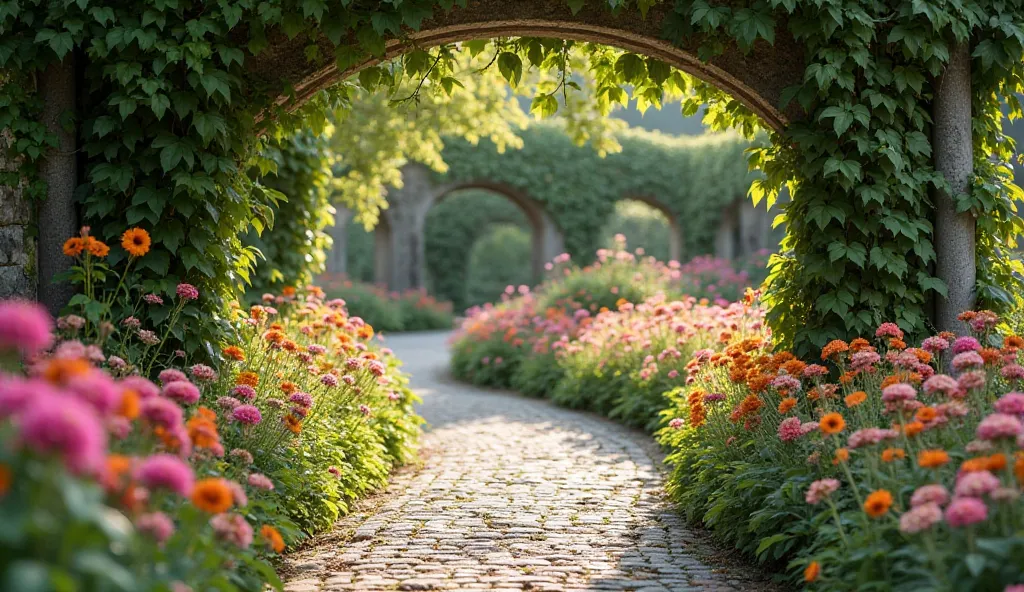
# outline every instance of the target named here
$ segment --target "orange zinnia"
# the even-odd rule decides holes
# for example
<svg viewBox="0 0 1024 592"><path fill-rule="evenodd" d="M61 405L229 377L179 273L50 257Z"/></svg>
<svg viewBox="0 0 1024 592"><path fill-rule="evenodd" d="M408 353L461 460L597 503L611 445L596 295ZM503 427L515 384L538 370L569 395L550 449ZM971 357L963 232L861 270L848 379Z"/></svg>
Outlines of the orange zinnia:
<svg viewBox="0 0 1024 592"><path fill-rule="evenodd" d="M122 234L121 241L122 246L132 257L142 257L150 250L151 242L150 236L147 231L141 228L132 228L127 230Z"/></svg>
<svg viewBox="0 0 1024 592"><path fill-rule="evenodd" d="M99 240L92 237L87 237L84 239L85 243L85 250L92 255L98 257L106 257L109 253L109 246Z"/></svg>
<svg viewBox="0 0 1024 592"><path fill-rule="evenodd" d="M282 289L282 295L286 297L293 297L296 293L296 288L291 286L287 286Z"/></svg>
<svg viewBox="0 0 1024 592"><path fill-rule="evenodd" d="M817 561L813 561L809 564L808 564L804 571L804 581L808 583L814 582L818 577L820 573L820 566Z"/></svg>
<svg viewBox="0 0 1024 592"><path fill-rule="evenodd" d="M139 416L141 408L139 395L136 391L129 389L125 389L122 394L116 413L119 416L129 420L134 420Z"/></svg>
<svg viewBox="0 0 1024 592"><path fill-rule="evenodd" d="M220 478L207 478L199 481L195 484L191 498L194 505L201 510L213 514L223 513L231 508L233 504L233 498L231 490L226 481Z"/></svg>
<svg viewBox="0 0 1024 592"><path fill-rule="evenodd" d="M778 408L778 412L781 414L785 414L789 412L797 403L796 399L792 397L787 397L780 402Z"/></svg>
<svg viewBox="0 0 1024 592"><path fill-rule="evenodd" d="M222 351L225 357L232 359L236 361L245 361L245 356L243 351L240 347L234 346L226 346Z"/></svg>
<svg viewBox="0 0 1024 592"><path fill-rule="evenodd" d="M840 448L836 450L833 462L834 465L837 465L841 462L847 462L849 459L849 450L846 448Z"/></svg>
<svg viewBox="0 0 1024 592"><path fill-rule="evenodd" d="M905 451L900 448L886 448L882 453L881 457L884 462L889 463L895 460L899 459L901 460L905 458Z"/></svg>
<svg viewBox="0 0 1024 592"><path fill-rule="evenodd" d="M83 251L85 247L85 241L79 237L73 237L64 242L63 249L63 253L68 256L75 257L79 256Z"/></svg>
<svg viewBox="0 0 1024 592"><path fill-rule="evenodd" d="M255 372L247 371L243 371L238 374L235 381L236 385L246 385L255 388L259 383L259 376Z"/></svg>
<svg viewBox="0 0 1024 592"><path fill-rule="evenodd" d="M283 418L286 428L294 434L299 434L301 431L301 420L293 414L288 414Z"/></svg>
<svg viewBox="0 0 1024 592"><path fill-rule="evenodd" d="M1024 452L1018 452L1016 455L1016 459L1014 465L1014 473L1017 479L1020 484L1024 485Z"/></svg>
<svg viewBox="0 0 1024 592"><path fill-rule="evenodd" d="M938 468L948 463L950 459L948 453L940 449L932 449L930 450L924 450L919 453L917 461L919 466L926 468Z"/></svg>
<svg viewBox="0 0 1024 592"><path fill-rule="evenodd" d="M845 341L839 340L833 340L822 349L821 360L828 360L834 357L835 355L849 350L849 346Z"/></svg>
<svg viewBox="0 0 1024 592"><path fill-rule="evenodd" d="M925 428L924 424L918 421L914 421L906 424L903 431L908 436L914 436L921 432Z"/></svg>
<svg viewBox="0 0 1024 592"><path fill-rule="evenodd" d="M852 408L865 402L867 398L867 393L863 391L857 391L852 393L844 398L844 402L848 408Z"/></svg>
<svg viewBox="0 0 1024 592"><path fill-rule="evenodd" d="M280 553L285 549L285 544L283 539L279 532L273 527L269 525L263 525L260 530L260 535L275 552Z"/></svg>
<svg viewBox="0 0 1024 592"><path fill-rule="evenodd" d="M863 506L863 510L872 518L877 518L886 514L889 510L893 503L893 498L890 492L883 489L872 492L866 499Z"/></svg>
<svg viewBox="0 0 1024 592"><path fill-rule="evenodd" d="M915 414L915 419L918 421L927 423L937 418L938 414L937 410L932 407L926 406L918 409Z"/></svg>
<svg viewBox="0 0 1024 592"><path fill-rule="evenodd" d="M284 381L278 386L284 393L289 395L297 391L297 386L293 382L289 381Z"/></svg>
<svg viewBox="0 0 1024 592"><path fill-rule="evenodd" d="M823 433L831 435L841 432L845 427L845 421L841 414L833 412L834 413L829 413L822 417L820 424L820 428Z"/></svg>
<svg viewBox="0 0 1024 592"><path fill-rule="evenodd" d="M1003 453L996 453L986 458L987 471L995 472L1000 471L1006 468L1008 461L1006 455Z"/></svg>
<svg viewBox="0 0 1024 592"><path fill-rule="evenodd" d="M42 376L46 381L56 385L66 385L75 377L87 374L92 368L86 360L78 358L53 358L47 362L42 372Z"/></svg>

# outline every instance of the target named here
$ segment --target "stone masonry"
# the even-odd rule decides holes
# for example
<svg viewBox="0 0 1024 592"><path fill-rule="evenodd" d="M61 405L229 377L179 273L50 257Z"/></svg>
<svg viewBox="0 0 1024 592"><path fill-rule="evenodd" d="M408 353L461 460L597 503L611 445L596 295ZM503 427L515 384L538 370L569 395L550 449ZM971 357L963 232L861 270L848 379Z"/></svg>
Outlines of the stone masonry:
<svg viewBox="0 0 1024 592"><path fill-rule="evenodd" d="M442 333L394 337L388 342L413 373L413 383L424 400L419 412L429 421L421 466L401 470L385 493L366 501L328 533L286 559L287 592L418 590L590 590L666 592L689 590L771 590L749 567L726 563L714 556L703 534L691 530L663 497L661 463L650 437L593 416L560 409L545 402L453 383L443 378L447 358Z"/></svg>
<svg viewBox="0 0 1024 592"><path fill-rule="evenodd" d="M0 184L0 300L14 297L31 298L35 296L34 266L35 260L35 241L28 237L27 231L31 222L32 212L30 201L24 196L24 180L14 186ZM10 173L18 170L18 163L6 156L11 136L5 129L0 135L0 173Z"/></svg>

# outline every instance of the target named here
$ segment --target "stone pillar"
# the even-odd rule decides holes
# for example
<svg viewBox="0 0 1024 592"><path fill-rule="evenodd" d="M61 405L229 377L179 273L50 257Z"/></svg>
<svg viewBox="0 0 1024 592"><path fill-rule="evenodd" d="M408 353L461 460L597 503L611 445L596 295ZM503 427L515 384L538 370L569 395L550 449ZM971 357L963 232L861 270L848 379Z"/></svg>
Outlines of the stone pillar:
<svg viewBox="0 0 1024 592"><path fill-rule="evenodd" d="M44 102L42 121L49 132L56 135L58 143L46 156L40 167L40 177L47 185L47 198L39 204L37 218L39 231L38 258L38 299L56 316L74 293L73 285L65 282L55 284L54 277L70 268L74 261L62 253L63 242L78 232L78 224L74 195L78 180L75 130L67 131L61 124L62 115L75 112L75 79L73 52L60 63L51 64L39 77L39 92Z"/></svg>
<svg viewBox="0 0 1024 592"><path fill-rule="evenodd" d="M736 255L735 235L737 220L735 204L731 204L723 210L715 236L714 252L716 257L724 259L733 259Z"/></svg>
<svg viewBox="0 0 1024 592"><path fill-rule="evenodd" d="M565 252L564 238L561 231L551 218L545 212L541 212L540 227L533 230L535 244L533 258L533 279L538 284L544 279L544 264L552 261L555 257Z"/></svg>
<svg viewBox="0 0 1024 592"><path fill-rule="evenodd" d="M393 188L388 190L388 215L390 234L390 261L388 266L390 273L388 288L393 291L402 291L424 287L426 283L425 238L426 217L434 198L435 189L430 172L424 165L413 163L402 168L403 186L399 189Z"/></svg>
<svg viewBox="0 0 1024 592"><path fill-rule="evenodd" d="M951 46L949 62L944 71L935 81L933 112L933 154L936 170L943 174L950 187L950 191L936 191L934 196L935 210L934 239L936 254L936 274L948 287L948 297L936 297L934 323L939 331L955 331L964 329L957 319L957 314L974 306L976 277L976 219L970 212L957 213L953 197L969 191L970 178L973 172L971 69L970 47L965 43Z"/></svg>
<svg viewBox="0 0 1024 592"><path fill-rule="evenodd" d="M19 175L10 185L0 184L0 299L18 298L25 299L35 299L36 289L33 273L35 266L35 248L34 241L28 237L27 231L32 221L32 208L30 202L23 193L28 180ZM20 161L10 149L13 139L8 129L0 132L0 173L18 173L20 166Z"/></svg>
<svg viewBox="0 0 1024 592"><path fill-rule="evenodd" d="M343 275L347 273L348 226L353 215L353 211L342 206L336 206L336 212L334 218L334 225L326 230L333 240L332 249L327 253L326 268L326 273Z"/></svg>

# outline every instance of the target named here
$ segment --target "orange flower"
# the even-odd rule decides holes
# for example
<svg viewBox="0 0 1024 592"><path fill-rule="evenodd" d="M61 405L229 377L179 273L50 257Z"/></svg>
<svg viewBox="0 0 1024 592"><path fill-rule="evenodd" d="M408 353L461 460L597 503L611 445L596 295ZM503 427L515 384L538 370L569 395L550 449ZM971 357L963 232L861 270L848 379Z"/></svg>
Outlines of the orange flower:
<svg viewBox="0 0 1024 592"><path fill-rule="evenodd" d="M219 436L216 424L212 421L204 414L196 413L186 424L188 434L192 442L195 447L209 449L217 447L220 443Z"/></svg>
<svg viewBox="0 0 1024 592"><path fill-rule="evenodd" d="M827 360L831 359L838 354L849 350L849 346L845 341L839 340L833 340L822 349L821 360Z"/></svg>
<svg viewBox="0 0 1024 592"><path fill-rule="evenodd" d="M131 467L132 463L131 457L119 454L109 454L105 460L107 475L114 483L120 484L122 477L128 473Z"/></svg>
<svg viewBox="0 0 1024 592"><path fill-rule="evenodd" d="M889 510L893 503L893 498L890 492L882 488L871 493L866 499L863 506L863 510L872 518L878 518L885 515Z"/></svg>
<svg viewBox="0 0 1024 592"><path fill-rule="evenodd" d="M976 472L989 470L988 468L989 462L988 457L983 456L966 460L960 464L960 471L966 473Z"/></svg>
<svg viewBox="0 0 1024 592"><path fill-rule="evenodd" d="M825 415L821 418L820 424L820 428L823 433L831 435L841 432L845 427L845 421L841 414L833 412Z"/></svg>
<svg viewBox="0 0 1024 592"><path fill-rule="evenodd" d="M296 416L292 414L287 414L283 419L286 428L294 434L299 434L301 431L301 420Z"/></svg>
<svg viewBox="0 0 1024 592"><path fill-rule="evenodd" d="M904 433L908 436L914 436L920 433L925 428L924 424L918 421L914 421L906 424L904 428Z"/></svg>
<svg viewBox="0 0 1024 592"><path fill-rule="evenodd" d="M264 339L271 343L280 343L285 340L285 335L280 330L276 329L272 329L264 334Z"/></svg>
<svg viewBox="0 0 1024 592"><path fill-rule="evenodd" d="M122 394L116 413L119 416L129 420L134 420L140 415L140 397L136 391L129 389L125 389Z"/></svg>
<svg viewBox="0 0 1024 592"><path fill-rule="evenodd" d="M787 397L780 402L778 406L778 412L781 414L785 414L789 412L797 403L796 399L792 397Z"/></svg>
<svg viewBox="0 0 1024 592"><path fill-rule="evenodd" d="M931 449L929 450L922 450L918 455L917 461L919 466L926 468L938 468L948 463L950 459L948 453L940 449Z"/></svg>
<svg viewBox="0 0 1024 592"><path fill-rule="evenodd" d="M259 376L255 372L247 371L243 371L238 374L235 380L236 385L247 385L254 388L259 385Z"/></svg>
<svg viewBox="0 0 1024 592"><path fill-rule="evenodd" d="M1024 452L1016 452L1016 459L1014 465L1014 473L1018 481L1022 485L1024 485Z"/></svg>
<svg viewBox="0 0 1024 592"><path fill-rule="evenodd" d="M852 393L844 398L844 401L847 407L850 408L854 407L863 403L867 400L867 393L863 391L857 391Z"/></svg>
<svg viewBox="0 0 1024 592"><path fill-rule="evenodd" d="M222 351L225 357L232 359L236 361L245 361L245 356L243 350L237 346L226 346Z"/></svg>
<svg viewBox="0 0 1024 592"><path fill-rule="evenodd" d="M858 337L851 341L850 346L850 350L854 352L867 351L873 351L874 349L866 339Z"/></svg>
<svg viewBox="0 0 1024 592"><path fill-rule="evenodd" d="M208 408L204 406L200 406L195 410L194 416L202 418L211 422L216 422L217 416L215 412Z"/></svg>
<svg viewBox="0 0 1024 592"><path fill-rule="evenodd" d="M904 450L900 448L887 448L882 452L881 457L883 462L890 463L898 459L900 460L904 459L906 455Z"/></svg>
<svg viewBox="0 0 1024 592"><path fill-rule="evenodd" d="M269 525L263 525L260 530L260 535L275 552L280 553L285 549L285 544L283 539L279 532L273 527Z"/></svg>
<svg viewBox="0 0 1024 592"><path fill-rule="evenodd" d="M85 241L79 237L73 237L64 242L63 248L63 252L66 256L77 257L82 253L85 247Z"/></svg>
<svg viewBox="0 0 1024 592"><path fill-rule="evenodd" d="M73 378L87 374L92 369L88 362L82 359L78 358L71 359L67 358L53 358L47 362L42 372L42 376L46 381L56 385L67 385Z"/></svg>
<svg viewBox="0 0 1024 592"><path fill-rule="evenodd" d="M195 484L191 498L194 505L201 510L213 514L218 514L229 510L233 504L233 498L231 490L226 481L220 478L207 478L199 481Z"/></svg>
<svg viewBox="0 0 1024 592"><path fill-rule="evenodd" d="M85 243L85 250L92 255L98 257L106 257L109 253L109 246L99 240L92 237L87 237L84 239Z"/></svg>
<svg viewBox="0 0 1024 592"><path fill-rule="evenodd" d="M1015 351L1019 349L1024 348L1024 338L1016 335L1011 335L1004 337L1003 344L1004 348L1011 351Z"/></svg>
<svg viewBox="0 0 1024 592"><path fill-rule="evenodd" d="M280 383L279 387L284 393L289 395L297 391L297 386L292 382L288 381L284 381Z"/></svg>
<svg viewBox="0 0 1024 592"><path fill-rule="evenodd" d="M848 384L853 381L853 379L857 376L857 372L849 371L842 374L839 379L840 383L844 384Z"/></svg>
<svg viewBox="0 0 1024 592"><path fill-rule="evenodd" d="M373 327L367 324L359 328L357 332L358 337L362 339L367 340L373 337L374 333Z"/></svg>
<svg viewBox="0 0 1024 592"><path fill-rule="evenodd" d="M0 463L0 496L5 495L10 489L13 479L12 472L10 468L5 464Z"/></svg>
<svg viewBox="0 0 1024 592"><path fill-rule="evenodd" d="M905 342L897 338L893 338L889 340L888 345L891 349L901 350L906 349L907 346Z"/></svg>
<svg viewBox="0 0 1024 592"><path fill-rule="evenodd" d="M813 561L808 564L804 571L804 581L808 583L814 582L819 576L820 572L820 566L817 561Z"/></svg>
<svg viewBox="0 0 1024 592"><path fill-rule="evenodd" d="M847 448L837 448L833 461L833 465L837 465L842 462L847 462L849 459L849 452Z"/></svg>
<svg viewBox="0 0 1024 592"><path fill-rule="evenodd" d="M296 288L291 286L285 286L282 290L282 295L286 297L291 297L295 296L296 292Z"/></svg>
<svg viewBox="0 0 1024 592"><path fill-rule="evenodd" d="M147 231L141 228L133 228L127 230L122 234L121 241L122 246L132 257L142 257L150 250L151 242L150 236Z"/></svg>
<svg viewBox="0 0 1024 592"><path fill-rule="evenodd" d="M986 458L987 470L994 472L1000 471L1006 468L1008 460L1005 454L1000 452L1001 453L996 453Z"/></svg>
<svg viewBox="0 0 1024 592"><path fill-rule="evenodd" d="M807 366L805 363L798 359L794 359L786 362L782 365L781 369L791 376L799 377Z"/></svg>
<svg viewBox="0 0 1024 592"><path fill-rule="evenodd" d="M915 414L915 420L926 423L932 421L938 417L938 411L934 408L929 406L925 406L918 409Z"/></svg>

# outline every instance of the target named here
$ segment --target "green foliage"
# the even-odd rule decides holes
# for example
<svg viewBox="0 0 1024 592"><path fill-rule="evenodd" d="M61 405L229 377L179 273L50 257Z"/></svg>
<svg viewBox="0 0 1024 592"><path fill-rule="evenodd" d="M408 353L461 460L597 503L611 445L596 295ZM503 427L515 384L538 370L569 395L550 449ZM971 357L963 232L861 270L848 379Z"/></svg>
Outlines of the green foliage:
<svg viewBox="0 0 1024 592"><path fill-rule="evenodd" d="M663 213L643 202L632 200L616 202L614 211L602 230L601 246L607 248L615 247L615 234L622 234L631 248L642 248L646 254L660 261L668 261L670 257L670 234L672 230Z"/></svg>
<svg viewBox="0 0 1024 592"><path fill-rule="evenodd" d="M449 329L453 325L452 306L447 302L440 302L422 290L415 290L400 294L369 284L340 277L322 276L323 288L329 298L342 298L346 303L346 308L352 316L359 317L379 331L392 332Z"/></svg>
<svg viewBox="0 0 1024 592"><path fill-rule="evenodd" d="M488 233L474 244L471 251L466 274L467 278L465 287L467 304L471 306L496 300L509 285L531 285L534 280L530 262L531 250L531 238L529 232L513 225L497 225L491 227Z"/></svg>
<svg viewBox="0 0 1024 592"><path fill-rule="evenodd" d="M467 84L458 67L462 46L511 83L535 92L534 114L545 115L578 98L573 75L584 74L593 92L591 113L606 114L633 95L643 109L682 96L684 114L707 104L706 120L717 128L736 127L749 138L759 130L757 118L741 102L654 59L583 43L531 38L508 38L412 51L395 63L366 68L356 79L315 97L302 109L289 112L292 89L274 87L245 66L248 60L282 35L306 45L306 59L343 70L384 52L389 41L464 0L405 0L393 2L214 2L199 0L131 4L84 0L64 4L27 0L0 5L0 66L7 82L0 91L0 126L10 128L33 195L43 194L36 176L40 157L53 140L35 120L41 106L32 82L41 70L75 52L81 59L79 113L85 183L78 190L86 221L101 240L116 236L130 225L150 227L156 248L145 265L144 290L167 294L178 280L197 284L204 295L185 343L190 350L217 340L227 302L244 289L257 255L238 240L256 220L266 224L276 197L245 175L263 132L323 127L324 113L351 98L358 88L383 89L410 101L452 94ZM1002 138L1000 100L1010 102L1012 118L1022 114L1013 94L1022 90L1024 8L1019 1L973 0L961 3L768 0L745 5L713 5L703 0L666 6L663 33L668 42L701 41L696 57L707 61L734 43L744 53L773 42L783 26L803 49L804 82L784 94L801 105L805 116L771 137L771 145L752 152L751 163L767 176L753 191L754 200L772 199L787 184L793 199L784 207L788 233L784 252L774 260L768 295L775 335L805 351L834 337L861 333L886 318L915 334L925 330L929 300L946 289L931 273L935 256L929 189L945 185L931 165L930 80L941 72L953 42L972 42L975 180L960 204L979 218L980 295L987 306L1005 303L1020 270L1006 255L1022 225L1011 202L1019 193L1005 165L1014 146ZM580 226L592 229L569 248L580 254L594 246L600 226L589 211L578 211ZM647 11L654 1L595 0L586 10ZM579 140L605 128L599 119L570 111ZM575 227L574 213L554 206L556 219ZM555 169L548 184L560 191L567 179ZM398 94L409 80L418 81L411 96ZM380 206L378 193L370 193L367 213ZM613 142L596 142L597 152L611 152ZM566 0L574 12L588 3ZM563 153L551 166L569 162ZM314 42L317 31L329 44ZM545 73L531 84L532 71Z"/></svg>

